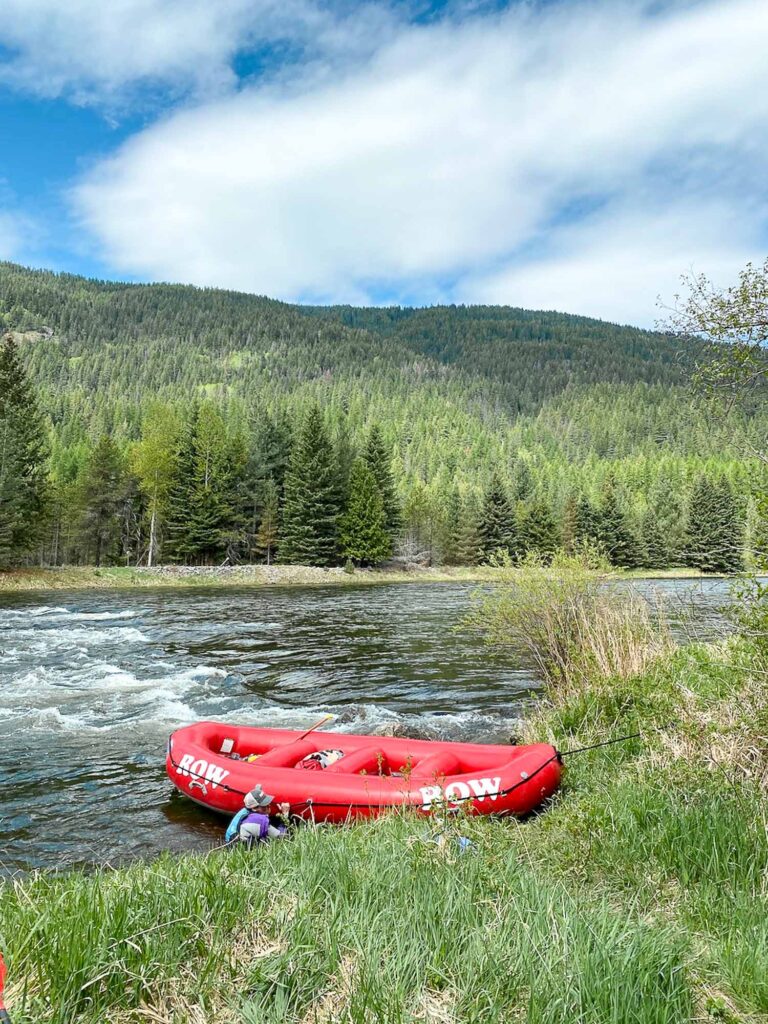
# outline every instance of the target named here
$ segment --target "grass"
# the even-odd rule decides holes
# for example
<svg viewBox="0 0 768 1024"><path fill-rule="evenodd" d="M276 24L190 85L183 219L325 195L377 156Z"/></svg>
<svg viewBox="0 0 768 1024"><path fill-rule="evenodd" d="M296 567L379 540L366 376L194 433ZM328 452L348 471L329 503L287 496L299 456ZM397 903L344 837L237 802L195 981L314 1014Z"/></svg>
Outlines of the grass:
<svg viewBox="0 0 768 1024"><path fill-rule="evenodd" d="M474 841L471 853L430 842L428 821L400 815L347 828L307 829L290 841L253 851L217 851L110 870L22 878L0 889L0 942L6 951L12 984L7 997L15 1024L185 1024L365 1022L527 1022L533 1024L680 1024L691 1021L768 1022L768 740L768 702L761 663L742 641L691 649L665 655L641 675L549 692L524 725L526 740L556 738L563 750L642 728L646 736L568 759L564 786L546 812L526 822L461 819L449 827Z"/></svg>
<svg viewBox="0 0 768 1024"><path fill-rule="evenodd" d="M162 566L150 569L143 567L117 567L69 566L49 568L0 569L0 594L38 590L106 589L153 589L170 587L275 586L349 585L392 583L467 582L498 583L508 571L490 566L447 566L401 569L396 568L358 569L350 574L339 568L326 569L312 566L260 565L244 565L229 567L200 567ZM716 578L691 570L673 568L668 570L616 571L612 574L615 578L654 578L659 579Z"/></svg>
<svg viewBox="0 0 768 1024"><path fill-rule="evenodd" d="M288 566L244 565L229 567L200 567L166 566L154 568L77 566L53 568L32 568L0 571L0 593L40 590L103 589L124 589L239 586L246 587L379 584L383 583L438 582L494 582L498 577L498 570L490 567L446 567L402 569L357 569L351 574L340 568L324 568L308 566Z"/></svg>

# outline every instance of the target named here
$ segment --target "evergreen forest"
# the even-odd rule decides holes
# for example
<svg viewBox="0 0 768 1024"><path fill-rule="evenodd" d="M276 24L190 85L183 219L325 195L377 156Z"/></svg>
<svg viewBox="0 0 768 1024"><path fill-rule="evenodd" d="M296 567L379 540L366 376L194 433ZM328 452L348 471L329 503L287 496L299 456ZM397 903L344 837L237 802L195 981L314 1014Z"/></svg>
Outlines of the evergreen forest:
<svg viewBox="0 0 768 1024"><path fill-rule="evenodd" d="M174 285L140 285L98 281L0 263L0 564L218 564L248 562L365 566L387 562L464 565L518 559L533 551L546 560L560 547L598 546L617 567L682 567L731 572L748 565L762 529L753 495L765 488L764 469L746 454L766 430L766 412L756 403L725 415L693 394L690 380L709 353L705 343L569 315L504 307L359 308L297 306L247 294Z"/></svg>

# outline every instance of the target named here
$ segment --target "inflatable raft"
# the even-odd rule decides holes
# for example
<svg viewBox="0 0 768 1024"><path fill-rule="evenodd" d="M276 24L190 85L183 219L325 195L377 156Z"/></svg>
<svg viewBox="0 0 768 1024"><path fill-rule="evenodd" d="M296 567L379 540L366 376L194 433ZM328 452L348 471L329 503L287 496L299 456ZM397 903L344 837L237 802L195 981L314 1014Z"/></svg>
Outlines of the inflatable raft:
<svg viewBox="0 0 768 1024"><path fill-rule="evenodd" d="M213 810L233 814L242 808L244 796L258 784L278 802L290 802L293 813L320 821L342 822L352 816L372 816L392 807L411 806L427 813L439 807L463 807L471 814L528 814L556 790L561 776L560 754L548 744L517 746L427 741L325 732L308 735L293 731L202 722L179 729L169 739L166 766L171 781L184 795Z"/></svg>

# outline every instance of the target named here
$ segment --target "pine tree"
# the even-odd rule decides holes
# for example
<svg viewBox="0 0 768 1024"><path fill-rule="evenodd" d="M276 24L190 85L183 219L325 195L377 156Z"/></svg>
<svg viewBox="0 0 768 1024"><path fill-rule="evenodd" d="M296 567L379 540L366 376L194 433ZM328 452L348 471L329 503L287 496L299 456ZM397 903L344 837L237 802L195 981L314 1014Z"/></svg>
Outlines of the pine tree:
<svg viewBox="0 0 768 1024"><path fill-rule="evenodd" d="M640 522L640 549L641 563L643 567L658 569L667 568L671 563L670 549L665 536L661 529L658 517L654 509L647 507L642 516Z"/></svg>
<svg viewBox="0 0 768 1024"><path fill-rule="evenodd" d="M686 544L685 515L681 496L680 485L662 471L656 478L649 490L647 496L648 510L653 517L654 525L652 529L662 538L663 545L656 550L657 557L665 557L665 562L655 567L664 568L681 564Z"/></svg>
<svg viewBox="0 0 768 1024"><path fill-rule="evenodd" d="M386 447L380 428L375 423L369 433L363 456L371 469L380 491L385 511L386 528L394 544L403 527L403 512L396 488L391 466L392 454Z"/></svg>
<svg viewBox="0 0 768 1024"><path fill-rule="evenodd" d="M594 545L598 543L598 512L585 494L572 493L568 499L563 512L562 543L565 550L571 554L586 545Z"/></svg>
<svg viewBox="0 0 768 1024"><path fill-rule="evenodd" d="M456 543L456 561L458 565L476 565L478 560L480 545L480 539L478 527L480 511L476 493L472 491L462 503L461 521Z"/></svg>
<svg viewBox="0 0 768 1024"><path fill-rule="evenodd" d="M81 531L85 543L86 557L97 566L114 561L118 555L121 529L121 511L125 487L124 469L120 453L109 435L103 435L94 448L85 470L81 494Z"/></svg>
<svg viewBox="0 0 768 1024"><path fill-rule="evenodd" d="M517 534L514 509L509 500L498 473L494 473L484 497L478 528L481 561L488 562L500 554L515 557L519 554L519 539Z"/></svg>
<svg viewBox="0 0 768 1024"><path fill-rule="evenodd" d="M0 418L0 568L4 568L13 563L16 552L14 540L18 530L21 513L21 485L20 456L17 436L8 417L4 416Z"/></svg>
<svg viewBox="0 0 768 1024"><path fill-rule="evenodd" d="M274 480L270 478L263 484L263 500L261 518L255 540L256 552L265 560L267 565L271 565L274 560L278 542L279 522L279 494L277 485Z"/></svg>
<svg viewBox="0 0 768 1024"><path fill-rule="evenodd" d="M164 545L164 555L172 562L187 562L192 554L188 534L188 523L194 483L196 458L195 435L195 425L198 413L198 406L193 406L189 420L183 425L174 455L174 472L169 488Z"/></svg>
<svg viewBox="0 0 768 1024"><path fill-rule="evenodd" d="M228 438L221 414L209 403L205 403L193 411L193 418L183 433L175 461L176 467L174 483L170 489L166 550L171 559L209 564L233 556L245 533L244 487L246 452L240 437Z"/></svg>
<svg viewBox="0 0 768 1024"><path fill-rule="evenodd" d="M285 482L285 493L280 541L280 560L285 563L327 566L338 560L338 521L341 511L339 500L339 489L334 460L334 452L319 407L314 405L309 410L295 441Z"/></svg>
<svg viewBox="0 0 768 1024"><path fill-rule="evenodd" d="M536 553L545 561L549 562L561 543L561 538L559 528L551 509L547 503L540 499L521 506L519 521L520 544L523 551Z"/></svg>
<svg viewBox="0 0 768 1024"><path fill-rule="evenodd" d="M244 475L243 488L245 497L244 506L248 511L245 533L245 547L247 552L260 558L264 558L264 549L256 537L265 512L265 508L273 487L277 489L278 503L281 495L291 447L291 432L287 421L282 417L273 417L260 408L252 411L249 419L251 435Z"/></svg>
<svg viewBox="0 0 768 1024"><path fill-rule="evenodd" d="M42 537L45 530L50 494L46 470L48 447L45 430L32 388L19 358L17 347L12 335L7 334L0 348L0 423L7 423L8 433L5 440L7 459L13 449L14 503L17 512L13 515L3 515L9 548L15 558L22 556L32 550ZM6 461L6 488L10 487L11 463Z"/></svg>
<svg viewBox="0 0 768 1024"><path fill-rule="evenodd" d="M740 572L744 566L744 525L742 513L737 501L731 484L725 476L721 476L716 483L716 488L718 496L718 505L723 554L720 571L730 573Z"/></svg>
<svg viewBox="0 0 768 1024"><path fill-rule="evenodd" d="M460 490L457 486L453 486L448 496L446 512L445 532L443 544L442 560L445 565L457 565L461 564L459 551L465 510Z"/></svg>
<svg viewBox="0 0 768 1024"><path fill-rule="evenodd" d="M742 566L742 555L743 529L732 489L726 479L714 480L703 473L696 481L689 495L687 511L687 562L692 566L706 572L730 573L738 571Z"/></svg>
<svg viewBox="0 0 768 1024"><path fill-rule="evenodd" d="M638 542L631 529L626 515L621 505L614 478L609 475L604 485L601 501L598 511L597 538L606 555L613 565L624 568L633 568L638 566L640 559Z"/></svg>
<svg viewBox="0 0 768 1024"><path fill-rule="evenodd" d="M511 478L511 483L509 493L510 497L513 502L525 502L532 498L534 487L533 476L527 459L519 454L512 465Z"/></svg>
<svg viewBox="0 0 768 1024"><path fill-rule="evenodd" d="M386 529L386 518L382 497L376 480L368 463L362 459L357 459L353 464L350 476L348 505L340 521L340 538L342 555L358 565L375 565L392 556L392 540Z"/></svg>
<svg viewBox="0 0 768 1024"><path fill-rule="evenodd" d="M342 509L346 508L350 500L351 478L352 469L357 456L346 418L338 424L334 441L334 452L335 470L337 479L339 504Z"/></svg>

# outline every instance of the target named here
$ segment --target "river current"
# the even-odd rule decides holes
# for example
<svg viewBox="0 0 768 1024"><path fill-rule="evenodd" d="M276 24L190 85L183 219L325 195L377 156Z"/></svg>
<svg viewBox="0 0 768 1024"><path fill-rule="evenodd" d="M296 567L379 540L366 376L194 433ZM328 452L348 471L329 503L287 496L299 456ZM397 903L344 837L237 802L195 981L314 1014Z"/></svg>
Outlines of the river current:
<svg viewBox="0 0 768 1024"><path fill-rule="evenodd" d="M94 863L118 863L164 850L205 850L221 839L222 821L176 794L164 773L165 742L172 729L204 718L287 728L307 728L326 712L335 716L330 729L366 733L403 724L444 739L507 742L537 681L515 652L490 650L479 637L458 628L468 609L473 586L458 583L304 588L49 592L0 596L0 874ZM722 627L717 610L726 596L721 582L657 581L637 585L674 595L678 620L705 639Z"/></svg>

